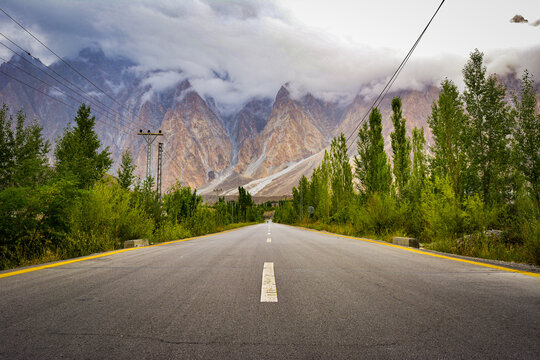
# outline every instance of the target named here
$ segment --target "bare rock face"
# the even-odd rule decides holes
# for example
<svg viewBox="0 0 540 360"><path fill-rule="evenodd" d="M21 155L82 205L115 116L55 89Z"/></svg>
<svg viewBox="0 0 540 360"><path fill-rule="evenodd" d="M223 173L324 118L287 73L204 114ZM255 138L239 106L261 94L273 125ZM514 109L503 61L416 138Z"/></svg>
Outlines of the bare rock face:
<svg viewBox="0 0 540 360"><path fill-rule="evenodd" d="M138 135L139 130L155 132L160 129L164 135L155 139L152 157L154 175L157 163L157 144L162 141L164 149L162 186L165 191L177 181L215 195L214 189L222 189L222 194L232 194L239 185L245 186L253 195L278 196L289 194L302 175L310 176L333 138L342 132L352 140L348 142L350 157L356 152L355 140L358 126L362 120L368 121L369 114L364 116L374 100L358 96L345 108L308 94L298 97L285 85L280 88L275 98L251 99L236 113L224 118L212 98L201 98L181 71L139 71L134 63L122 58L108 58L100 49L86 49L69 62L111 97L104 95L63 63L53 63L51 67L88 95L83 98L42 74L36 67L46 70L39 60L26 55L14 56L9 62L0 65L0 69L9 75L0 73L0 103L8 104L12 113L22 109L30 120L36 119L43 128L43 133L53 144L75 117L77 109L83 101L90 106L96 118L96 131L104 147L108 146L115 161L110 173L115 175L122 151L129 149L135 160L137 177L144 178L146 169L146 144L144 138ZM383 118L383 133L387 153L391 158L390 134L393 129L391 118L391 98L401 96L408 134L416 127L424 127L428 146L432 137L427 121L433 102L438 98L438 87L427 86L421 90L406 90L389 93L379 107ZM511 90L519 87L519 79L515 73L500 78ZM28 74L41 78L47 82L38 81ZM35 90L23 85L20 81L32 86Z"/></svg>
<svg viewBox="0 0 540 360"><path fill-rule="evenodd" d="M263 99L254 99L248 102L238 113L233 116L232 123L232 127L230 132L232 139L237 146L241 147L244 142L250 139L255 139L258 134L262 132L266 125L270 116L272 109L273 101L267 97Z"/></svg>
<svg viewBox="0 0 540 360"><path fill-rule="evenodd" d="M212 180L232 164L233 149L225 127L221 119L209 109L205 101L192 89L186 89L187 93L182 100L166 113L161 127L167 135L168 146L167 152L171 157L164 159L165 165L169 167L173 164L183 167L183 179L186 184L199 187ZM169 171L163 184L170 185L176 179L175 172Z"/></svg>
<svg viewBox="0 0 540 360"><path fill-rule="evenodd" d="M277 95L267 124L262 132L251 142L247 143L240 147L238 157L238 163L235 170L250 178L258 178L270 175L293 163L308 157L318 152L328 144L329 136L328 130L332 127L332 121L324 111L324 107L322 106L310 96L305 101L292 99L291 95L285 87L281 87Z"/></svg>
<svg viewBox="0 0 540 360"><path fill-rule="evenodd" d="M222 119L210 109L207 104L191 86L188 80L184 80L173 88L159 94L154 94L141 105L135 120L144 130L143 126L158 119L155 130L159 128L164 135L157 138L154 143L154 150L157 146L158 142L162 142L164 148L162 185L165 190L178 181L193 187L199 187L212 180L232 164L233 149ZM144 140L139 135L138 139L132 139L124 146L134 150L138 170L138 176L143 178L146 167L146 148ZM153 168L155 169L157 158L153 159ZM152 153L155 157L156 151Z"/></svg>

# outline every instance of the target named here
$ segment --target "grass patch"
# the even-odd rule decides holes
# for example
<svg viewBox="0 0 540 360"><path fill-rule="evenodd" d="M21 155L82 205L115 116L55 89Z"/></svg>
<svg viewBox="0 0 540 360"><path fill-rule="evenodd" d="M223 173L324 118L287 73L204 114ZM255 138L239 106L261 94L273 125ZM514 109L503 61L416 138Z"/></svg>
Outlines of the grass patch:
<svg viewBox="0 0 540 360"><path fill-rule="evenodd" d="M480 258L505 261L540 265L540 227L537 223L523 229L526 241L520 244L510 243L505 242L503 238L492 237L478 234L474 236L469 237L468 240L443 239L427 243L423 243L424 248L446 253ZM327 224L317 221L308 225L305 223L296 223L292 225L343 235L379 240L391 243L393 237L398 237L407 236L405 231L401 230L380 234L374 234L358 233L352 224Z"/></svg>

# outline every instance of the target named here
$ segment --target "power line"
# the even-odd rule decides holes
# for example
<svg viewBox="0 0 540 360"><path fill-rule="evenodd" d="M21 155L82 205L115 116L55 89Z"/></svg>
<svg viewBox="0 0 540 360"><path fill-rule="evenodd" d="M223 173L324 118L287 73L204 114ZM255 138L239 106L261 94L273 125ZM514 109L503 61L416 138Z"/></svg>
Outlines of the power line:
<svg viewBox="0 0 540 360"><path fill-rule="evenodd" d="M80 107L73 105L71 105L45 92L25 82L6 72L0 69L0 73L1 73L10 78L48 97L70 108L74 109L78 109ZM127 134L128 136L133 135L124 130L119 128L115 125L111 123L107 123L103 118L98 118L97 121L102 121L104 125L107 125L115 129L120 132ZM103 111L98 109L97 112L94 108L93 112L97 114L102 116L107 115L102 112ZM64 93L65 95L78 102L79 100L72 97Z"/></svg>
<svg viewBox="0 0 540 360"><path fill-rule="evenodd" d="M71 108L75 107L71 105L70 105L63 101L54 97L49 94L34 87L33 86L26 83L21 80L18 79L6 72L0 69L0 73L1 73L10 78L44 95L67 106Z"/></svg>
<svg viewBox="0 0 540 360"><path fill-rule="evenodd" d="M44 74L57 82L82 98L92 103L96 106L100 106L109 110L103 110L108 117L108 114L116 115L119 121L122 125L126 126L132 130L134 130L134 126L133 121L129 122L122 113L108 106L96 98L87 93L87 92L72 82L50 67L39 61L39 64L51 71L55 74L87 95L85 96L75 90L62 82L36 65L35 64L19 54L8 46L1 42L0 45L5 47L20 58ZM0 35L6 39L22 51L30 56L32 56L29 51L28 51L2 33ZM135 120L140 119L141 114L137 114L134 119ZM147 121L142 121L150 126L151 124Z"/></svg>
<svg viewBox="0 0 540 360"><path fill-rule="evenodd" d="M93 97L81 89L88 97L82 95L73 89L63 83L56 78L41 69L36 65L6 45L0 42L0 45L2 45L26 62L41 72L57 82L82 98L91 102L96 106L98 111L94 110L97 113L103 115L108 118L110 111L101 109L98 104L102 104L102 107L105 107L113 112L112 115L116 115L119 122L123 125L134 131L135 124L129 123L120 112L116 111L97 100L97 103L92 101ZM78 102L80 100L74 98L52 85L38 78L19 67L9 62L2 58L6 63L17 68L28 75L43 83L56 89L68 97ZM53 72L66 81L79 89L79 87L48 66L40 62L39 63ZM1 33L0 34L5 38L16 46L25 53L31 56L30 52L29 52ZM111 126L121 132L125 132L128 136L132 136L132 134L126 132L110 123L103 122L107 125ZM178 169L181 170L181 168L174 159L170 157L168 153L165 153ZM20 80L14 79L28 86L37 91L40 91ZM140 113L135 118L135 120L140 119ZM59 100L47 94L46 95L53 99ZM151 124L147 121L143 121L149 125ZM99 117L97 121L101 120Z"/></svg>
<svg viewBox="0 0 540 360"><path fill-rule="evenodd" d="M38 63L71 85L81 91L79 92L62 82L50 74L46 72L35 64L27 59L23 56L19 54L8 46L1 42L0 44L9 50L20 58L24 61L32 66L47 76L87 101L97 106L101 106L104 108L108 109L118 116L122 117L122 115L117 111L108 106L93 96L89 94L83 89L69 80L65 77L50 67L40 62ZM9 41L25 53L31 56L29 52L10 39L4 34L0 33L0 35ZM81 92L84 94L86 95L82 95ZM128 124L124 124L128 126Z"/></svg>
<svg viewBox="0 0 540 360"><path fill-rule="evenodd" d="M1 73L15 81L16 81L34 90L68 107L76 110L78 107L67 103L39 89L23 81L0 69L0 73ZM110 123L105 122L104 118L97 118L96 121L103 122L104 125L107 125L115 129L120 133L124 133L128 136L134 136L134 134L123 129L119 128L115 125ZM177 169L178 171L182 171L182 167L178 164L176 160L169 155L169 154L164 152L163 154L166 156ZM94 108L93 112L99 115L101 111L96 111ZM102 117L105 114L101 113ZM74 100L78 101L77 99Z"/></svg>
<svg viewBox="0 0 540 360"><path fill-rule="evenodd" d="M94 83L65 60L35 36L28 30L5 11L4 9L0 8L1 11L9 18L54 55L63 63L95 87L95 88L108 97L114 102L119 105L130 113L133 113L130 109L117 101ZM4 72L3 73L9 77L24 84L25 85L55 100L60 102L69 107L72 107L66 103L39 90L30 85L23 82ZM77 86L49 67L43 64L43 65L66 81L79 89L90 97L93 98L93 97ZM14 42L6 37L5 35L0 33L5 38L27 54L31 56L29 52L25 50ZM177 164L176 160L167 153L165 154L180 171L181 167ZM53 77L47 74L49 76L64 86L69 89L66 85L62 83ZM126 132L121 130L115 126L111 125L114 128L121 132ZM121 119L123 116L117 111L117 116ZM138 114L135 119L139 118L140 114ZM23 57L18 54L16 54L25 60ZM123 125L130 126L127 123ZM6 47L6 44L1 44ZM146 120L145 122L151 125ZM76 93L74 90L70 89L72 91ZM97 98L96 101L100 102ZM104 103L103 106L107 107ZM30 62L30 64L35 65ZM84 97L79 94L79 96Z"/></svg>
<svg viewBox="0 0 540 360"><path fill-rule="evenodd" d="M407 54L393 74L384 87L371 106L351 133L346 139L346 145L350 139L355 139L356 137L352 137L363 123L368 115L374 107L378 107L383 100L386 95L411 56L424 34L427 30L430 25L445 1L446 0L442 0L440 4L423 30Z"/></svg>
<svg viewBox="0 0 540 360"><path fill-rule="evenodd" d="M104 94L117 104L125 108L129 111L126 107L118 102L117 101L84 75L81 73L70 64L62 58L55 52L35 36L28 30L11 16L7 13L4 9L0 8L0 12L1 11L9 18L20 27L33 38L54 55L67 66L70 68L91 84L98 90Z"/></svg>
<svg viewBox="0 0 540 360"><path fill-rule="evenodd" d="M4 61L7 64L15 68L29 76L46 85L54 89L77 102L80 102L80 99L78 99L70 95L63 91L59 88L47 82L28 72L24 69L12 63L1 57L0 56L0 60ZM98 106L98 110L105 111L105 115L109 114L106 110L100 109ZM92 104L95 105L97 108L97 104Z"/></svg>

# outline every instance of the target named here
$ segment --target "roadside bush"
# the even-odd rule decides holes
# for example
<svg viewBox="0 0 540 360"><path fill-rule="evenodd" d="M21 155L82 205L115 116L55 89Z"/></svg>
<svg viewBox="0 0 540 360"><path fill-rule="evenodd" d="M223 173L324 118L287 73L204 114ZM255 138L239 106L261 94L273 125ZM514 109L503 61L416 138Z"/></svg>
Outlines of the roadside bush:
<svg viewBox="0 0 540 360"><path fill-rule="evenodd" d="M158 242L163 242L170 241L187 238L192 236L190 232L183 225L178 223L174 224L169 222L163 222L160 227L155 230L151 237L151 241L155 243Z"/></svg>
<svg viewBox="0 0 540 360"><path fill-rule="evenodd" d="M298 220L298 217L293 206L292 201L280 201L279 207L276 208L274 215L274 221L279 223L292 224Z"/></svg>
<svg viewBox="0 0 540 360"><path fill-rule="evenodd" d="M536 220L529 223L525 223L523 231L524 247L528 256L528 262L538 265L540 265L540 220Z"/></svg>
<svg viewBox="0 0 540 360"><path fill-rule="evenodd" d="M192 217L188 221L188 227L191 232L193 236L197 236L215 232L217 231L216 210L212 208L205 206L199 206Z"/></svg>
<svg viewBox="0 0 540 360"><path fill-rule="evenodd" d="M452 188L450 181L446 178L435 177L434 183L428 183L422 194L421 212L425 222L425 227L422 233L421 239L425 241L432 241L438 239L455 239L463 234L464 222L464 214L461 208L458 200Z"/></svg>
<svg viewBox="0 0 540 360"><path fill-rule="evenodd" d="M81 197L72 208L70 220L70 230L63 248L66 256L80 256L90 253L122 247L123 242L130 239L150 238L154 224L153 220L147 216L143 207L131 193L117 184L100 181L95 184L92 189L83 192Z"/></svg>
<svg viewBox="0 0 540 360"><path fill-rule="evenodd" d="M27 261L41 257L46 252L51 251L55 252L60 247L68 229L68 216L71 206L78 197L79 192L75 188L73 184L68 181L63 180L52 184L35 188L13 187L0 191L0 228L2 232L0 239L0 268L4 269L21 265Z"/></svg>
<svg viewBox="0 0 540 360"><path fill-rule="evenodd" d="M478 194L467 196L463 202L463 233L470 234L480 231L481 232L486 230L491 226L497 223L497 219L500 211L494 208L492 209L488 209L480 198Z"/></svg>
<svg viewBox="0 0 540 360"><path fill-rule="evenodd" d="M407 203L403 202L400 205L392 195L375 193L369 198L364 206L359 208L358 211L354 211L354 221L355 231L359 234L369 234L384 235L398 231L403 228L405 223L404 219L407 213Z"/></svg>

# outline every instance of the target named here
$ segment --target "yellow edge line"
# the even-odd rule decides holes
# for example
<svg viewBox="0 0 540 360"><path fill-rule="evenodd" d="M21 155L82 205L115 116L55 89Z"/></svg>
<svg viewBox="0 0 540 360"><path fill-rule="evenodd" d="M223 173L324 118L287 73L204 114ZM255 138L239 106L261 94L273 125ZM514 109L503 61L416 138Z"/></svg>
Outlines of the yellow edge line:
<svg viewBox="0 0 540 360"><path fill-rule="evenodd" d="M448 256L427 252L420 250L397 245L375 240L368 239L348 236L335 233L325 232L307 228L301 227L295 227L306 231L310 231L328 235L330 235L348 239L357 240L378 244L391 247L398 248L402 250L410 251L416 253L449 260L465 263L471 264L494 269L510 272L517 273L529 276L540 278L540 274L538 273L529 272L500 266L490 264Z"/></svg>
<svg viewBox="0 0 540 360"><path fill-rule="evenodd" d="M203 235L195 237L188 238L165 242L147 246L130 248L117 250L90 256L73 259L72 260L62 261L50 264L42 265L0 274L0 279L16 275L27 273L44 269L56 267L83 261L104 257L109 256L120 253L139 249L143 249L160 246L192 240L213 236L230 232L244 228L245 227L241 227L233 229L227 230L221 232Z"/></svg>

